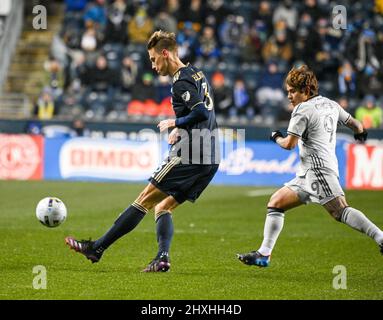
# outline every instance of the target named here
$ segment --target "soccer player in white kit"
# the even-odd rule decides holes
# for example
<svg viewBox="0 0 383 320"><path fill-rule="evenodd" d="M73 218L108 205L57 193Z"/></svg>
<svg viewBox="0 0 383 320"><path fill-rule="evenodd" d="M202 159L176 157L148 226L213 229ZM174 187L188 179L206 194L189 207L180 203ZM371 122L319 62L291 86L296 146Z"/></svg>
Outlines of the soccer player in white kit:
<svg viewBox="0 0 383 320"><path fill-rule="evenodd" d="M355 119L334 101L322 96L318 95L318 83L314 73L305 65L298 68L293 68L288 74L285 81L288 98L294 107L285 138L280 131L273 131L270 139L284 149L291 150L298 144L299 148L300 164L295 178L273 194L268 203L268 211L264 227L264 238L259 250L237 255L240 261L248 265L255 265L261 267L267 267L270 262L270 257L278 237L283 227L285 211L304 204L313 203L320 203L336 220L346 224L355 229L366 234L377 242L383 255L383 232L360 211L349 206L346 201L344 193L339 182L338 163L335 152L337 123L341 123L353 130L355 139L364 142L367 137L367 133L360 122Z"/></svg>

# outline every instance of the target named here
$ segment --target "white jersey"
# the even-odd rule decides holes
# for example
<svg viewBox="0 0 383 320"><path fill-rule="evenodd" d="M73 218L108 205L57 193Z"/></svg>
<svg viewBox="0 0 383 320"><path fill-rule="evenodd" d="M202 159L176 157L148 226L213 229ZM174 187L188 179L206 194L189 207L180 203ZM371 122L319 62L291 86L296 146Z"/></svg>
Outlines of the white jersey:
<svg viewBox="0 0 383 320"><path fill-rule="evenodd" d="M351 115L344 110L338 103L325 97L317 96L297 105L293 110L289 124L287 134L296 136L300 138L298 143L300 159L300 165L296 176L304 176L307 170L324 168L332 170L339 177L338 164L335 151L336 143L336 134L338 122L344 124L350 119Z"/></svg>

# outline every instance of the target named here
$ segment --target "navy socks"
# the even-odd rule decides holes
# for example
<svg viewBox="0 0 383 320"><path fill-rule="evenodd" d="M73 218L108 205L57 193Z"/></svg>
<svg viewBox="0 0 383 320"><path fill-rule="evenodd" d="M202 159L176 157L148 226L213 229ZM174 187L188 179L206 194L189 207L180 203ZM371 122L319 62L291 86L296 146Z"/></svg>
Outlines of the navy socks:
<svg viewBox="0 0 383 320"><path fill-rule="evenodd" d="M170 246L174 231L172 216L169 212L164 211L157 214L156 223L156 227L158 247L158 255L156 256L160 256L164 254L168 254L170 247Z"/></svg>
<svg viewBox="0 0 383 320"><path fill-rule="evenodd" d="M108 248L109 246L121 237L126 234L133 230L140 222L143 218L147 212L147 210L136 202L135 202L125 210L117 219L114 224L102 237L95 241L93 248L101 252Z"/></svg>

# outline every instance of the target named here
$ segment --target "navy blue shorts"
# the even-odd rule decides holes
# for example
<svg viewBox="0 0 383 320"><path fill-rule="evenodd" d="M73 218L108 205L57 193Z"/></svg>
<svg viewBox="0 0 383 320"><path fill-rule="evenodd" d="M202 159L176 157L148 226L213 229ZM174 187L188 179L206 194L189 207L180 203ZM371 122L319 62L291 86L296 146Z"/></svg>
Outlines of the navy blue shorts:
<svg viewBox="0 0 383 320"><path fill-rule="evenodd" d="M186 164L180 164L180 158L174 158L169 160L164 161L161 165L152 175L149 179L150 182L160 190L165 193L174 197L177 202L181 204L187 200L193 202L197 199L213 178L218 169L219 165L218 164L208 165Z"/></svg>

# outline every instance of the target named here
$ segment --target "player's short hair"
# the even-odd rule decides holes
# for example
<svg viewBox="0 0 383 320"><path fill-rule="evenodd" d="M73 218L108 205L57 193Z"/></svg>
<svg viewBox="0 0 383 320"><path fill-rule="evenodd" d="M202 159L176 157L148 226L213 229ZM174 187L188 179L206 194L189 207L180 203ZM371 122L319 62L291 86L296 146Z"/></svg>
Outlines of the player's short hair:
<svg viewBox="0 0 383 320"><path fill-rule="evenodd" d="M285 87L287 84L296 90L300 92L304 92L308 86L310 90L310 96L317 95L318 93L318 82L316 77L313 71L306 65L303 65L297 68L293 67L289 72L285 80Z"/></svg>
<svg viewBox="0 0 383 320"><path fill-rule="evenodd" d="M164 49L166 49L169 51L175 51L177 47L176 37L177 36L173 33L160 30L155 32L154 32L149 39L147 45L147 49L149 50L153 48L158 52L160 52Z"/></svg>

